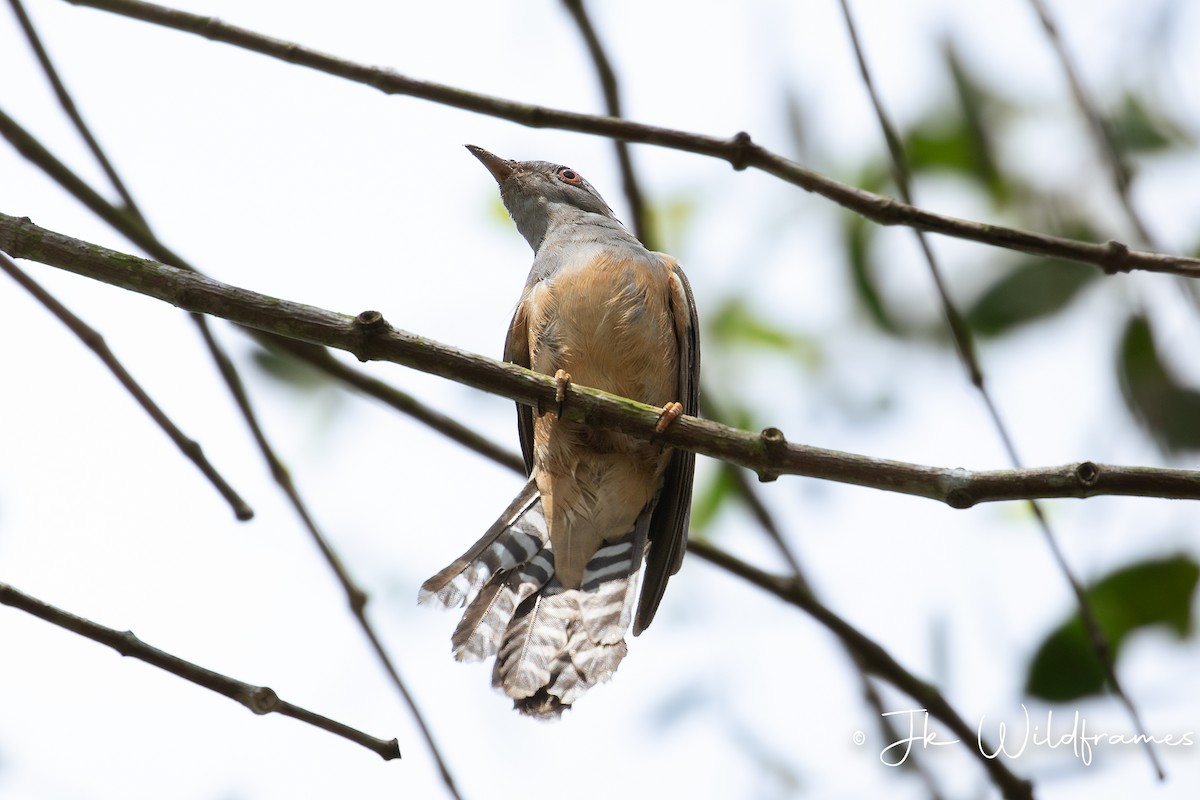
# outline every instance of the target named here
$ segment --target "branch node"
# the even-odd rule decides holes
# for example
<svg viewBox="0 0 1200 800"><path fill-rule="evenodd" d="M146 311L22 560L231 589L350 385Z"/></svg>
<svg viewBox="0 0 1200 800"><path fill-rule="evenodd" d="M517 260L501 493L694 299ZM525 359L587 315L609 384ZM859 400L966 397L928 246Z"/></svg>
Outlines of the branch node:
<svg viewBox="0 0 1200 800"><path fill-rule="evenodd" d="M358 351L353 353L362 363L370 360L369 353L371 340L391 330L391 326L379 311L371 310L366 310L356 316L354 323L359 339Z"/></svg>
<svg viewBox="0 0 1200 800"><path fill-rule="evenodd" d="M356 617L362 618L369 599L367 593L357 586L348 586L347 590L349 606Z"/></svg>
<svg viewBox="0 0 1200 800"><path fill-rule="evenodd" d="M1111 275L1121 272L1130 272L1132 268L1130 261L1130 250L1126 244L1110 239L1105 246L1105 253L1102 260L1101 266L1105 273Z"/></svg>
<svg viewBox="0 0 1200 800"><path fill-rule="evenodd" d="M116 644L109 644L123 657L129 657L138 652L144 645L142 641L130 630L125 630L116 637Z"/></svg>
<svg viewBox="0 0 1200 800"><path fill-rule="evenodd" d="M276 711L280 702L277 694L270 687L256 687L247 694L244 700L245 705L256 714L263 715Z"/></svg>
<svg viewBox="0 0 1200 800"><path fill-rule="evenodd" d="M1077 465L1075 469L1075 476L1086 486L1092 486L1098 481L1100 474L1100 469L1094 462L1086 461Z"/></svg>
<svg viewBox="0 0 1200 800"><path fill-rule="evenodd" d="M731 151L729 155L729 160L735 171L744 171L749 165L750 151L753 145L751 137L749 133L745 131L740 131L731 138L730 143Z"/></svg>
<svg viewBox="0 0 1200 800"><path fill-rule="evenodd" d="M970 491L961 487L952 489L948 492L945 498L945 502L952 508L957 509L966 509L972 507L975 503L975 499Z"/></svg>
<svg viewBox="0 0 1200 800"><path fill-rule="evenodd" d="M787 441L782 431L774 427L763 428L759 435L763 445L764 453L770 458L776 458L786 450ZM772 482L778 479L780 473L772 468L764 467L757 470L757 475L760 482Z"/></svg>

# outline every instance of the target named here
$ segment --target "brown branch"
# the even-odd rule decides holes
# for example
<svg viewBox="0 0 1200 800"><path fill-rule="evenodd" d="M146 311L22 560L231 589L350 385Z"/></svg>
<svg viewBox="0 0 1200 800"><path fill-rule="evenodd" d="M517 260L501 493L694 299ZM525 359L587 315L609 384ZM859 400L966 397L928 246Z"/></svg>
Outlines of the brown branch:
<svg viewBox="0 0 1200 800"><path fill-rule="evenodd" d="M145 219L133 198L83 119L47 53L20 0L10 0L14 13L60 104L78 131L111 183L121 198L126 210L140 219Z"/></svg>
<svg viewBox="0 0 1200 800"><path fill-rule="evenodd" d="M353 614L411 713L437 765L440 774L451 796L460 797L452 776L421 713L365 614L368 596L354 581L308 511L286 467L271 446L260 426L238 372L209 329L207 316L188 308L196 323L264 458L274 479L286 496L342 586ZM48 151L13 119L0 110L0 133L29 160L34 163L97 215L156 258L175 264L178 271L199 276L199 272L171 250L152 233L143 219L113 206Z"/></svg>
<svg viewBox="0 0 1200 800"><path fill-rule="evenodd" d="M623 116L618 83L615 73L587 12L583 0L563 0L563 5L572 17L587 47L599 80L607 113L610 117L619 118ZM623 189L630 207L634 232L639 240L651 250L656 249L649 223L649 217L633 164L628 145L625 141L614 139L613 142L619 165Z"/></svg>
<svg viewBox="0 0 1200 800"><path fill-rule="evenodd" d="M702 541L689 540L689 552L742 578L806 612L836 636L856 657L863 669L888 681L910 696L954 731L963 742L975 741L979 734L965 722L934 686L914 676L895 660L877 643L864 635L815 598L799 580L771 575ZM1033 798L1032 788L1029 783L1010 772L999 759L989 759L978 751L994 752L989 747L973 748L1005 798Z"/></svg>
<svg viewBox="0 0 1200 800"><path fill-rule="evenodd" d="M8 584L0 582L0 603L15 608L114 649L123 656L135 658L198 685L223 695L242 704L256 714L279 713L347 739L371 750L386 760L401 758L397 739L383 740L283 700L271 688L249 684L216 672L153 647L139 639L130 631L117 631L45 603L21 592Z"/></svg>
<svg viewBox="0 0 1200 800"><path fill-rule="evenodd" d="M325 348L292 339L285 338L249 329L245 330L271 349L280 349L331 377L419 421L453 441L497 463L523 475L525 471L523 457L518 453L499 445L463 424L453 417L433 409L406 393L337 359Z"/></svg>
<svg viewBox="0 0 1200 800"><path fill-rule="evenodd" d="M1032 498L1027 503L1057 566L1072 590L1093 651L1113 693L1125 708L1145 745L1145 750L1160 780L1165 776L1136 707L1124 690L1116 672L1113 654L1088 595L1072 569L1059 545L1042 506ZM940 304L961 362L982 400L1014 468L1019 469L1023 466L1013 438L986 384L982 367L978 360L971 332L949 294L940 266L923 232L914 230L938 294ZM894 179L905 202L912 204L911 175L904 147L876 89L858 34L848 0L839 1L862 78L887 145Z"/></svg>
<svg viewBox="0 0 1200 800"><path fill-rule="evenodd" d="M1012 470L971 470L933 467L790 443L775 428L753 433L695 417L683 416L662 435L655 432L661 409L574 384L568 390L565 417L585 423L671 444L754 470L765 481L786 474L802 475L934 499L962 509L979 503L1045 497L1088 497L1100 495L1125 495L1200 500L1200 471L1106 465L1087 461L1070 465ZM393 328L375 311L353 317L252 292L191 272L104 248L38 227L28 220L0 214L0 249L17 258L27 258L155 298L194 312L219 316L245 326L350 352L361 360L386 360L532 405L554 403L555 382L549 377Z"/></svg>
<svg viewBox="0 0 1200 800"><path fill-rule="evenodd" d="M1109 169L1115 192L1139 240L1144 244L1151 245L1154 239L1132 202L1130 194L1131 175L1119 152L1110 127L1084 86L1080 74L1068 52L1048 9L1042 0L1029 0L1040 22L1067 80L1073 98L1080 112L1085 118L1094 141Z"/></svg>
<svg viewBox="0 0 1200 800"><path fill-rule="evenodd" d="M18 267L9 257L0 252L0 268L27 290L99 357L102 362L184 454L214 486L232 507L238 519L244 521L252 518L255 513L210 463L199 444L185 435L166 415L118 360L99 333L85 323Z"/></svg>
<svg viewBox="0 0 1200 800"><path fill-rule="evenodd" d="M348 61L287 41L271 38L218 20L136 0L66 0L72 4L88 6L208 38L376 88L387 94L405 95L538 128L555 128L691 152L728 161L736 169L754 168L822 196L881 225L902 225L1022 252L1090 264L1112 273L1138 269L1200 278L1200 260L1152 252L1132 250L1120 242L1090 243L941 215L827 178L754 143L745 131L725 139L603 116L588 115L516 102L436 83L410 78L393 71Z"/></svg>

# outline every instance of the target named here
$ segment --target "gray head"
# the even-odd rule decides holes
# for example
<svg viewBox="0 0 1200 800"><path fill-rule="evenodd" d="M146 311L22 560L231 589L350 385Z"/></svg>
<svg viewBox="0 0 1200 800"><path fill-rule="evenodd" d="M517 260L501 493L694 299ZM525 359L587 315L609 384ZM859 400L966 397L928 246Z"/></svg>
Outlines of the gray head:
<svg viewBox="0 0 1200 800"><path fill-rule="evenodd" d="M620 229L620 224L602 197L579 173L569 167L541 161L517 161L503 159L477 146L466 145L467 149L487 167L499 185L502 199L519 231L536 252L550 228L562 224L576 224L591 221ZM604 219L604 224L592 214Z"/></svg>

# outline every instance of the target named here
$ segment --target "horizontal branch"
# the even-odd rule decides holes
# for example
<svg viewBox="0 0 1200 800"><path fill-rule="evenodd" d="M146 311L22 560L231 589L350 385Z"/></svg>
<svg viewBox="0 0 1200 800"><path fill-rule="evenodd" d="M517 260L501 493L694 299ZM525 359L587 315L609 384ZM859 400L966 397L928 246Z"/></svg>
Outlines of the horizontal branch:
<svg viewBox="0 0 1200 800"><path fill-rule="evenodd" d="M257 714L279 713L347 739L373 751L386 760L401 758L397 739L383 740L283 700L269 687L252 685L213 671L158 649L142 641L130 631L118 631L50 605L23 593L8 584L0 582L0 603L19 609L46 621L114 649L123 656L136 658L186 680L235 700Z"/></svg>
<svg viewBox="0 0 1200 800"><path fill-rule="evenodd" d="M217 18L198 15L137 0L66 0L72 4L88 6L208 38L376 88L384 93L409 96L538 128L554 128L680 150L726 160L736 169L755 168L822 196L881 225L901 225L1027 253L1090 264L1112 273L1138 269L1200 278L1200 260L1132 249L1118 242L1090 243L942 215L827 178L759 145L745 131L727 139L676 130L612 117L591 115L521 103L429 81L410 78L389 69L360 64L222 22Z"/></svg>
<svg viewBox="0 0 1200 800"><path fill-rule="evenodd" d="M984 502L1022 499L1127 495L1200 500L1200 471L1104 465L1091 462L1029 469L976 471L933 467L790 443L777 428L754 433L695 417L683 416L664 434L655 434L659 408L574 384L569 387L564 415L573 420L663 442L751 469L764 481L789 473L929 498L960 509ZM41 228L29 221L0 213L0 250L159 299L189 311L221 317L244 326L350 352L361 360L386 360L532 405L548 408L554 404L556 385L550 377L392 328L378 312L368 311L353 317L252 292L195 273L105 248Z"/></svg>

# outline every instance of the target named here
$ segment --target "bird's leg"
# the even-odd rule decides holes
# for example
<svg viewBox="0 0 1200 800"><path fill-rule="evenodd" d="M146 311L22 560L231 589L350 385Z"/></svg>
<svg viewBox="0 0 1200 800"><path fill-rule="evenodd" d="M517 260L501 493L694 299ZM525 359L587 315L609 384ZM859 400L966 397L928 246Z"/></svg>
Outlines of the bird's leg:
<svg viewBox="0 0 1200 800"><path fill-rule="evenodd" d="M678 402L669 402L663 408L655 427L655 432L658 434L665 432L684 412L682 404Z"/></svg>
<svg viewBox="0 0 1200 800"><path fill-rule="evenodd" d="M554 377L556 384L556 393L555 397L557 406L557 418L562 419L563 407L567 388L571 380L570 374L561 369L557 369Z"/></svg>

